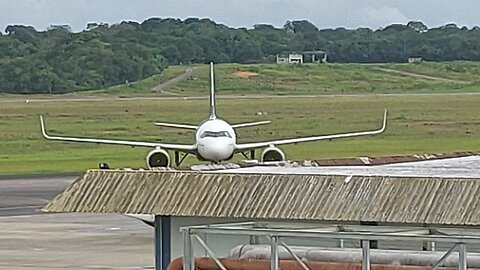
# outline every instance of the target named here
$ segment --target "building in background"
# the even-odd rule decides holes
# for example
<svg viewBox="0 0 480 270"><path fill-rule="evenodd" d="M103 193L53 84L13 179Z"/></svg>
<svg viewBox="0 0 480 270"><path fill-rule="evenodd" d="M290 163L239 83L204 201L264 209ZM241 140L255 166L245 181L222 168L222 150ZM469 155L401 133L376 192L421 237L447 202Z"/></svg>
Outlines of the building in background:
<svg viewBox="0 0 480 270"><path fill-rule="evenodd" d="M281 54L276 56L276 63L279 64L292 64L315 63L326 63L327 61L327 53L324 51L319 50L315 51L307 51L293 52L288 54Z"/></svg>

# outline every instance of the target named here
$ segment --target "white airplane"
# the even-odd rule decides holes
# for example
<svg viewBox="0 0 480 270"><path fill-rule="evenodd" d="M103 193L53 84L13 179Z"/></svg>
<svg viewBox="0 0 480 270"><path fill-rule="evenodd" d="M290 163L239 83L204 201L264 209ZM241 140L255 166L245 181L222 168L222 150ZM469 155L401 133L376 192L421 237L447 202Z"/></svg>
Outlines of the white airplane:
<svg viewBox="0 0 480 270"><path fill-rule="evenodd" d="M247 153L250 153L250 158L255 159L255 149L264 149L261 155L261 161L284 161L286 157L283 151L277 147L278 145L294 144L298 143L354 137L379 134L385 131L387 122L387 109L384 113L382 125L379 129L355 132L326 135L321 135L287 139L282 139L258 142L238 144L235 129L240 128L256 126L270 123L270 121L265 121L236 124L232 125L221 119L217 118L216 111L216 105L213 62L210 66L211 89L210 90L210 114L208 118L201 122L198 126L192 125L168 123L156 123L157 126L171 127L175 128L186 129L195 131L195 143L187 145L185 144L170 144L153 142L118 140L95 138L90 138L72 137L49 135L46 130L44 120L40 114L41 131L45 139L62 141L104 144L123 145L135 147L139 147L154 148L146 157L146 162L149 169L164 167L170 167L171 163L168 151L174 151L175 155L175 163L177 167L183 162L188 155L194 155L200 160L213 162L217 163L231 159L233 155L239 153L248 158ZM183 152L183 156L179 155Z"/></svg>

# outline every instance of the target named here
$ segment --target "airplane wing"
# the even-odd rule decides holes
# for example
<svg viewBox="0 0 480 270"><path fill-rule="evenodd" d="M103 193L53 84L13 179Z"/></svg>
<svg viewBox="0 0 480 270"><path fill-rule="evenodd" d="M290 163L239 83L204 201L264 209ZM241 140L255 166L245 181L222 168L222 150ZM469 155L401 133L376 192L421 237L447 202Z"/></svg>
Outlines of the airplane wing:
<svg viewBox="0 0 480 270"><path fill-rule="evenodd" d="M54 136L47 134L43 117L41 114L40 117L41 131L44 138L50 140L55 140L71 142L77 142L92 143L103 144L122 145L136 147L143 147L154 148L159 147L163 149L170 150L174 150L186 152L192 152L196 149L196 145L171 144L158 143L152 142L133 141L121 140L102 139L94 138L86 138L74 137L58 136Z"/></svg>
<svg viewBox="0 0 480 270"><path fill-rule="evenodd" d="M183 124L167 123L163 122L159 122L155 123L156 126L169 127L173 128L186 129L195 130L199 127L198 126L185 124Z"/></svg>
<svg viewBox="0 0 480 270"><path fill-rule="evenodd" d="M234 124L233 123L232 128L240 128L256 126L261 125L269 124L272 122L270 121L260 121L256 122L252 122L246 123Z"/></svg>
<svg viewBox="0 0 480 270"><path fill-rule="evenodd" d="M329 140L336 139L353 137L379 134L385 131L387 122L387 110L385 110L383 120L382 126L378 129L374 130L354 132L348 133L343 133L327 135L314 136L297 138L288 139L284 139L269 141L252 143L240 144L237 145L236 152L240 152L254 149L268 147L272 145L279 145L292 144L304 142L308 142L324 140Z"/></svg>

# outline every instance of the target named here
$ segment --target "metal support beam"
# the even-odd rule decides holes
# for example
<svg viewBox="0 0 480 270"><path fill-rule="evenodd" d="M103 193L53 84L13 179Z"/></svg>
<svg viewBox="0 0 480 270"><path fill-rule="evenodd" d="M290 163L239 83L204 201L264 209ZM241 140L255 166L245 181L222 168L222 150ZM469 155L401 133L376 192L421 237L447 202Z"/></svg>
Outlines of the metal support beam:
<svg viewBox="0 0 480 270"><path fill-rule="evenodd" d="M368 232L364 231L350 232L337 232L329 230L322 231L307 229L307 230L266 228L252 227L230 226L226 227L218 226L213 227L204 225L204 226L187 227L194 233L204 233L226 235L256 235L260 236L269 235L267 236L274 235L280 237L297 237L306 238L327 239L331 239L366 240L404 241L432 241L442 243L454 243L477 244L480 242L480 236L466 235L457 236L447 235L428 235L409 233L404 233L400 232L396 233L386 232Z"/></svg>
<svg viewBox="0 0 480 270"><path fill-rule="evenodd" d="M459 244L456 244L446 252L437 262L437 263L434 264L431 269L434 270L437 268L451 255L458 245Z"/></svg>
<svg viewBox="0 0 480 270"><path fill-rule="evenodd" d="M362 240L362 270L370 270L370 241L368 240Z"/></svg>
<svg viewBox="0 0 480 270"><path fill-rule="evenodd" d="M155 216L154 226L155 228L155 270L166 270L170 263L171 257L171 216Z"/></svg>
<svg viewBox="0 0 480 270"><path fill-rule="evenodd" d="M281 245L289 252L291 256L293 256L296 261L300 264L303 270L310 270L310 269L290 248L284 241L280 240L279 240Z"/></svg>
<svg viewBox="0 0 480 270"><path fill-rule="evenodd" d="M458 269L461 270L467 270L467 251L466 244L459 244L458 248L459 250L459 254Z"/></svg>
<svg viewBox="0 0 480 270"><path fill-rule="evenodd" d="M194 250L192 244L192 240L191 236L190 229L184 229L183 232L183 260L183 270L194 270Z"/></svg>
<svg viewBox="0 0 480 270"><path fill-rule="evenodd" d="M378 249L378 240L370 240L370 244L369 244L371 249ZM366 222L362 221L361 220L360 225L371 226L378 226L378 223L376 222ZM362 242L360 243L361 245L362 247Z"/></svg>
<svg viewBox="0 0 480 270"><path fill-rule="evenodd" d="M271 266L270 270L279 270L279 265L278 246L278 237L276 236L271 236L271 259Z"/></svg>
<svg viewBox="0 0 480 270"><path fill-rule="evenodd" d="M218 267L222 270L227 270L227 269L223 264L218 258L218 257L208 246L203 240L202 238L195 234L193 236L197 239L198 243L202 246L210 257L214 260Z"/></svg>

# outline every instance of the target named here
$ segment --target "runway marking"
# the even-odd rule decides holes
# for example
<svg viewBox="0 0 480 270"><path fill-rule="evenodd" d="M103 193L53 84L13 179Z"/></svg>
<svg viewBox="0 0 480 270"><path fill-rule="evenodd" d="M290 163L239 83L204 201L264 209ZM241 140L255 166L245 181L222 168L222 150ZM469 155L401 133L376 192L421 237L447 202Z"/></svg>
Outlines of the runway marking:
<svg viewBox="0 0 480 270"><path fill-rule="evenodd" d="M475 96L480 95L480 92L470 92L458 93L452 92L454 93L396 93L362 94L332 94L328 95L324 94L316 95L315 94L309 95L246 95L239 96L235 95L217 95L218 99L272 99L299 98L318 98L351 97L396 97L419 96ZM113 97L69 98L60 98L38 99L28 99L28 103L37 102L78 102L107 101L125 101L148 100L199 100L208 99L208 96L190 96L168 97L124 97L126 98L111 96ZM25 99L14 98L10 99L8 98L0 100L0 103L12 103L19 102L26 103Z"/></svg>

